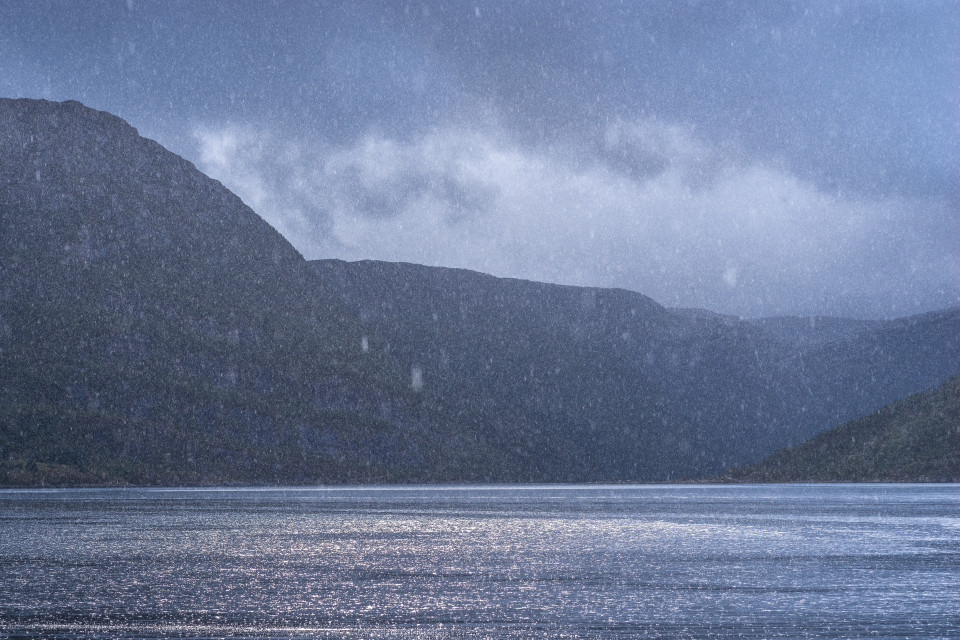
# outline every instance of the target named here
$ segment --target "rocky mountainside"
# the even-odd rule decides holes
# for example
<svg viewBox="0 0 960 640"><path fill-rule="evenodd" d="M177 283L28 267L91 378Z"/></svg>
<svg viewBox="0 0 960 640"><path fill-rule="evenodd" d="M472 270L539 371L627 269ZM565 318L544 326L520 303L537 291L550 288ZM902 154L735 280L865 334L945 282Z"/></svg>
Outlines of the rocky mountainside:
<svg viewBox="0 0 960 640"><path fill-rule="evenodd" d="M708 475L764 455L913 392L932 387L960 370L960 308L888 322L787 318L750 322L699 310L670 310L639 294L621 290L581 288L497 278L475 272L398 263L321 261L311 263L327 287L341 295L350 308L387 340L392 356L422 372L423 386L461 422L482 431L529 479L591 480L661 480Z"/></svg>
<svg viewBox="0 0 960 640"><path fill-rule="evenodd" d="M779 450L758 464L736 470L722 480L745 482L960 482L960 377L954 377L942 385L891 404L869 415L833 428L798 446Z"/></svg>
<svg viewBox="0 0 960 640"><path fill-rule="evenodd" d="M57 476L65 482L285 482L428 478L471 447L452 450L433 431L430 409L409 388L408 379L343 303L320 285L301 256L279 234L224 187L113 116L75 103L0 99L0 460L24 482Z"/></svg>

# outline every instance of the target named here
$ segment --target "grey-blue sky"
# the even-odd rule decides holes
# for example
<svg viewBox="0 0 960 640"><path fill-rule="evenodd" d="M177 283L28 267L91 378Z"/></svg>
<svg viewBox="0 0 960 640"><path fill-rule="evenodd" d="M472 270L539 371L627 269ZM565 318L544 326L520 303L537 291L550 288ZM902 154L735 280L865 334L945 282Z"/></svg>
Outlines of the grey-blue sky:
<svg viewBox="0 0 960 640"><path fill-rule="evenodd" d="M960 5L954 2L612 2L206 3L204 2L0 2L0 95L70 99L116 113L234 189L310 257L385 258L469 267L504 275L640 290L665 303L750 315L789 313L899 314L960 303L960 25Z"/></svg>

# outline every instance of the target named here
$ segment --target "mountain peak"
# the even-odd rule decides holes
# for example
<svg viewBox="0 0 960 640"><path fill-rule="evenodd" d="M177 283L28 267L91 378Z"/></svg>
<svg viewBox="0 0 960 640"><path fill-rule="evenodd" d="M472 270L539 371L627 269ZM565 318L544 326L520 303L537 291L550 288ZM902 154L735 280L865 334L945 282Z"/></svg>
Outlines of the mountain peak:
<svg viewBox="0 0 960 640"><path fill-rule="evenodd" d="M286 240L225 187L198 171L193 164L139 134L136 129L117 116L87 107L76 101L59 102L25 99L0 99L0 181L5 237L28 236L56 251L100 241L102 245L87 257L97 259L123 251L144 251L156 255L176 248L179 260L191 255L206 259L216 255L227 259L231 247L246 245L256 259L303 262L301 256ZM81 216L82 211L94 211L97 215ZM234 255L231 260L247 260L246 256Z"/></svg>
<svg viewBox="0 0 960 640"><path fill-rule="evenodd" d="M105 111L101 111L87 106L77 100L57 101L51 101L44 99L20 98L0 98L0 117L9 118L16 118L25 123L33 121L39 124L46 124L70 121L84 121L89 124L97 123L105 127L111 127L139 135L136 129L120 117Z"/></svg>
<svg viewBox="0 0 960 640"><path fill-rule="evenodd" d="M128 143L139 136L138 131L123 119L107 112L95 110L75 100L60 102L22 98L18 99L0 98L0 142L5 149L11 145L25 150L44 141L74 138L76 143L97 146L120 142Z"/></svg>
<svg viewBox="0 0 960 640"><path fill-rule="evenodd" d="M33 460L71 466L88 483L107 467L121 470L107 474L133 481L213 481L226 478L312 480L385 473L397 464L383 456L356 462L360 446L346 446L352 438L377 434L402 448L403 437L386 438L399 422L415 424L404 395L405 386L381 352L361 353L362 327L337 298L321 288L301 255L276 231L220 183L202 174L190 163L139 134L123 120L72 101L2 100L0 104L0 341L0 460ZM368 408L359 399L376 396Z"/></svg>

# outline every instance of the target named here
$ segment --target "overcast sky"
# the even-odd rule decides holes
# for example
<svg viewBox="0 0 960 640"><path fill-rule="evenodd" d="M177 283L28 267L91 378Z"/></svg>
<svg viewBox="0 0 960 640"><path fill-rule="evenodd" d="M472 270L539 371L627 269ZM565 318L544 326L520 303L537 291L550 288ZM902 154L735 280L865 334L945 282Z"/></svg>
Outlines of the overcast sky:
<svg viewBox="0 0 960 640"><path fill-rule="evenodd" d="M669 306L701 307L736 315L820 314L891 317L960 303L960 2L517 2L222 2L57 2L0 0L0 96L79 101L116 114L227 185L309 257L371 258L470 268L498 275L640 291Z"/></svg>

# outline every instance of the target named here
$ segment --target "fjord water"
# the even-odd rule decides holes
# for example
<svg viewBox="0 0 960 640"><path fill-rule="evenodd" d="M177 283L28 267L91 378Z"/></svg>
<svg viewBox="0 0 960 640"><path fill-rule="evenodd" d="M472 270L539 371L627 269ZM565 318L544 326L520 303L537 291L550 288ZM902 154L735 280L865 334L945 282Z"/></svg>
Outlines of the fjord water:
<svg viewBox="0 0 960 640"><path fill-rule="evenodd" d="M0 490L0 637L124 638L639 638L960 638L960 485L770 485L766 486L481 486L352 488Z"/></svg>

